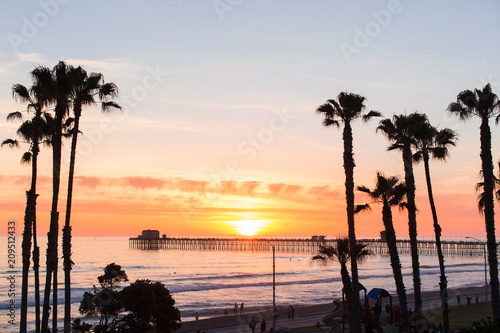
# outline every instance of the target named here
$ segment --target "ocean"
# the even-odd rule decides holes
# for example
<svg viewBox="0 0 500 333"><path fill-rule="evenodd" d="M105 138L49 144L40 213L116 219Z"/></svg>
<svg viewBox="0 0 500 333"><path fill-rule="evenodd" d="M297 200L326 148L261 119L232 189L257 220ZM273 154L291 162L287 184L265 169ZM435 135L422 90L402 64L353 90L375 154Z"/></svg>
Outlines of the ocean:
<svg viewBox="0 0 500 333"><path fill-rule="evenodd" d="M130 281L121 285L125 286L137 279L147 279L164 283L173 295L183 321L193 320L196 311L201 318L223 315L225 309L232 311L235 303L240 304L244 302L246 311L253 309L272 308L272 252L202 251L180 250L158 250L148 251L129 249L128 237L73 237L73 260L75 264L72 271L72 318L82 318L77 309L85 291L91 291L94 285L99 286L97 278L108 263L120 264L127 274ZM340 266L334 262L326 266L311 263L312 254L276 252L276 305L281 306L325 303L341 296ZM20 318L21 274L22 265L21 254L21 236L16 238L16 266L12 269L8 267L7 237L2 237L0 255L2 268L0 272L0 332L17 332ZM450 288L484 285L484 257L446 257L446 271ZM395 296L395 286L388 256L373 256L359 266L360 281L368 291L376 287L385 289ZM423 291L439 289L439 270L437 256L420 256L422 287ZM58 308L61 328L64 314L64 274L61 261L59 276ZM410 256L401 256L406 290L411 293L413 289ZM34 299L32 286L30 286L28 323L31 331L34 326ZM45 249L41 248L41 270L42 300L45 275ZM16 306L14 325L9 323L10 305L13 299ZM46 245L46 238L39 237L39 245ZM33 281L32 270L29 281Z"/></svg>

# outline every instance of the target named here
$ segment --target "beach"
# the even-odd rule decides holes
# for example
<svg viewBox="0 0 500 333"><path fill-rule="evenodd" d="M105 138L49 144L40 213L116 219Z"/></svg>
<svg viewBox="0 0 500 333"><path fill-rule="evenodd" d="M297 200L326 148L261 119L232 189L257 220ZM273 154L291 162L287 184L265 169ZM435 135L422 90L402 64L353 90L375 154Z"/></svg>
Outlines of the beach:
<svg viewBox="0 0 500 333"><path fill-rule="evenodd" d="M181 333L196 333L197 331L209 333L250 332L249 323L253 317L257 322L257 327L256 332L260 332L260 323L264 317L267 324L267 331L272 325L272 314L270 310L254 311L236 315L231 314L226 316L223 315L209 318L183 322L181 328L176 332ZM280 315L276 321L276 328L283 327L292 328L313 326L319 322L323 328L327 328L320 320L321 316L328 313L332 307L332 303L320 304L295 307L295 318L287 318L287 305L277 306ZM472 299L470 306L474 306L476 295L482 300L484 300L485 294L485 286L481 287L455 288L448 290L449 301L449 305L458 305L457 296L460 296L461 306L467 306L467 296ZM430 312L427 317L428 323L440 324L435 320L441 312L441 301L439 297L439 291L427 291L422 293L423 305L423 310L435 310ZM414 294L407 294L409 308L413 308ZM392 300L394 305L398 305L398 297L394 294ZM374 304L376 300L370 299L370 305ZM384 299L383 304L388 303L388 300ZM485 313L486 318L489 314ZM436 316L432 317L435 312Z"/></svg>

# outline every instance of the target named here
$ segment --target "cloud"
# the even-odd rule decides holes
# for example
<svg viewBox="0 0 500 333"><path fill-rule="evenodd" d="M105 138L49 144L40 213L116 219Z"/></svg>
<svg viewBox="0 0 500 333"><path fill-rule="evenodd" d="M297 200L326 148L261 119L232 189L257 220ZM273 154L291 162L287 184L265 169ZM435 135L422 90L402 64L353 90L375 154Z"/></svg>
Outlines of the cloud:
<svg viewBox="0 0 500 333"><path fill-rule="evenodd" d="M301 191L303 187L299 185L290 185L282 183L277 183L273 184L269 184L268 187L272 194L276 196L292 196L296 195Z"/></svg>
<svg viewBox="0 0 500 333"><path fill-rule="evenodd" d="M330 189L328 185L323 186L311 187L307 193L310 194L315 195L318 200L333 199L337 199L341 198L342 193L337 191L331 190Z"/></svg>
<svg viewBox="0 0 500 333"><path fill-rule="evenodd" d="M125 177L120 179L123 180L125 184L134 188L141 189L147 189L154 188L159 189L164 187L167 182L167 181L161 178L146 177L138 176L131 176L129 177Z"/></svg>
<svg viewBox="0 0 500 333"><path fill-rule="evenodd" d="M278 195L281 190L285 185L284 183L276 183L274 184L269 184L268 187L272 194L277 195Z"/></svg>
<svg viewBox="0 0 500 333"><path fill-rule="evenodd" d="M169 184L172 188L180 190L182 192L191 192L204 194L206 190L206 188L209 183L206 181L189 180L185 179L179 179L176 181L170 181Z"/></svg>
<svg viewBox="0 0 500 333"><path fill-rule="evenodd" d="M94 189L98 186L102 184L102 179L97 177L80 176L76 176L75 179L76 183L80 186L87 187Z"/></svg>
<svg viewBox="0 0 500 333"><path fill-rule="evenodd" d="M240 193L244 195L253 195L255 190L260 184L260 182L258 181L246 181L241 184Z"/></svg>

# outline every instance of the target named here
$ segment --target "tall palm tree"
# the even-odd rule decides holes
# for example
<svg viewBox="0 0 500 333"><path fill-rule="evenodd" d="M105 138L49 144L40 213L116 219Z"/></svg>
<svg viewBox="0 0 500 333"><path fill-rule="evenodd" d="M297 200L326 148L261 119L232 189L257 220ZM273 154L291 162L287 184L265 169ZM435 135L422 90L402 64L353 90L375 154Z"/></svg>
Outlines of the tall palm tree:
<svg viewBox="0 0 500 333"><path fill-rule="evenodd" d="M409 115L393 115L392 119L385 119L380 122L377 131L381 131L388 139L392 143L387 150L401 150L405 174L405 182L407 189L407 205L410 243L411 251L414 293L415 297L415 308L417 332L423 332L424 328L424 323L422 309L421 284L417 237L417 226L415 196L415 184L412 160L412 146L416 145L416 140L414 136L415 126L426 119L425 115L416 112Z"/></svg>
<svg viewBox="0 0 500 333"><path fill-rule="evenodd" d="M489 118L495 118L495 124L498 124L500 117L500 102L498 96L492 92L491 85L487 84L483 89L465 90L458 94L456 102L450 103L447 109L450 113L456 115L461 120L465 121L473 117L477 117L481 120L480 129L480 147L481 169L484 179L484 192L483 196L484 204L484 214L487 239L488 259L490 270L490 279L493 317L496 322L500 324L500 297L498 273L498 267L497 248L495 232L493 185L493 162L491 148L491 132L489 124Z"/></svg>
<svg viewBox="0 0 500 333"><path fill-rule="evenodd" d="M12 90L14 99L27 103L27 112L34 111L34 115L32 119L24 121L17 131L18 136L30 146L29 150L22 155L21 164L27 164L31 163L31 185L29 191L26 192L27 196L27 201L24 220L24 228L22 246L23 267L22 280L21 301L20 332L26 332L27 328L27 314L28 282L31 246L31 239L33 236L34 248L35 292L36 324L37 332L39 332L39 300L39 279L37 263L38 259L36 256L38 247L36 239L36 206L37 160L40 143L44 143L48 136L46 119L50 119L49 115L42 111L47 102L41 93L34 87L28 88L20 84L14 84ZM8 139L3 141L2 145L8 145L12 147L19 147L19 140ZM13 112L8 115L7 120L22 119L22 112Z"/></svg>
<svg viewBox="0 0 500 333"><path fill-rule="evenodd" d="M49 303L52 283L52 330L57 332L57 296L58 240L58 232L59 226L58 219L59 215L58 210L58 203L60 183L61 157L63 130L64 120L68 113L71 103L70 99L73 85L71 73L73 68L67 65L64 61L61 61L51 70L45 67L37 68L31 72L38 88L55 103L54 130L52 138L52 150L53 174L51 216L48 236L47 251L47 263L42 320L42 332L46 332L48 327L49 315Z"/></svg>
<svg viewBox="0 0 500 333"><path fill-rule="evenodd" d="M101 108L103 112L107 112L117 109L121 110L121 106L107 99L117 97L118 93L118 89L114 83L104 83L102 74L98 73L91 73L89 76L86 71L81 67L77 67L72 70L73 82L72 102L73 104L73 127L71 131L72 135L67 196L65 222L63 230L63 242L62 246L63 252L63 262L65 274L65 301L64 332L69 333L71 328L71 277L70 273L73 263L71 259L71 227L70 223L74 174L76 155L76 151L80 120L83 107L97 104L95 97L98 96L101 103Z"/></svg>
<svg viewBox="0 0 500 333"><path fill-rule="evenodd" d="M366 248L366 244L357 243L354 251L350 251L350 242L348 238L338 238L336 241L336 246L320 246L319 253L311 258L313 262L315 261L325 265L331 261L339 262L341 270L340 270L344 291L346 295L348 307L352 303L349 298L353 297L351 281L347 267L350 257L353 252L356 256L357 262L364 262L372 253ZM349 314L349 318L351 315L352 308ZM359 312L359 306L356 312Z"/></svg>
<svg viewBox="0 0 500 333"><path fill-rule="evenodd" d="M423 161L425 173L428 195L430 205L433 219L433 224L435 233L436 245L440 270L440 294L442 306L443 318L443 332L449 333L449 311L448 300L447 281L445 272L444 257L441 242L441 228L438 219L433 195L430 172L429 163L430 158L443 161L448 157L449 153L448 147L456 145L457 136L455 132L448 128L439 130L432 126L427 119L417 125L415 131L416 142L415 149L416 150L413 156L415 162L419 162Z"/></svg>
<svg viewBox="0 0 500 333"><path fill-rule="evenodd" d="M397 247L396 234L394 228L392 214L392 207L397 206L401 208L405 206L403 202L407 191L406 186L402 183L398 177L391 177L387 178L379 172L377 172L377 179L374 191L364 186L358 186L356 190L366 193L376 203L382 203L382 218L386 233L386 240L390 256L391 264L397 290L402 321L402 328L403 332L411 332L411 325L408 310L406 292L404 284L400 260ZM365 204L356 206L356 212L367 211L371 209L369 204Z"/></svg>
<svg viewBox="0 0 500 333"><path fill-rule="evenodd" d="M353 176L355 164L353 154L353 139L351 122L361 117L364 122L369 121L372 117L381 116L380 112L372 111L364 114L365 107L364 103L366 98L356 94L346 92L342 92L337 96L337 100L331 99L317 108L316 112L324 116L323 125L326 127L333 126L339 128L343 123L343 143L344 147L343 158L345 177L346 206L348 227L348 232L351 254L350 254L353 291L352 303L351 306L352 312L349 317L349 324L354 332L361 332L360 315L358 309L360 308L359 293L359 281L357 263L357 257L354 252L356 249L356 242L354 216L354 176Z"/></svg>

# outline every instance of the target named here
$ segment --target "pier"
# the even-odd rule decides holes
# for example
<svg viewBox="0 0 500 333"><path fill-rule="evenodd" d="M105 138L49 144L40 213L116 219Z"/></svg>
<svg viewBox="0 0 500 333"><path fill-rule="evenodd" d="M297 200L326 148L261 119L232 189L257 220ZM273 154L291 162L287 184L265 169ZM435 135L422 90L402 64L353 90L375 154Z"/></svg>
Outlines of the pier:
<svg viewBox="0 0 500 333"><path fill-rule="evenodd" d="M260 252L271 251L273 245L278 252L292 252L317 253L321 246L336 246L336 239L323 239L289 238L285 239L281 238L169 238L165 237L161 238L137 238L129 238L129 248L143 250L201 250L224 251L256 251ZM485 243L465 241L442 241L442 251L445 256L483 256ZM386 242L376 239L359 239L358 242L366 244L368 249L374 254L383 255L388 255L388 250ZM437 255L437 249L434 241L418 241L418 250L420 255L428 255L433 256ZM406 255L411 253L410 243L409 240L398 240L397 243L399 254Z"/></svg>

